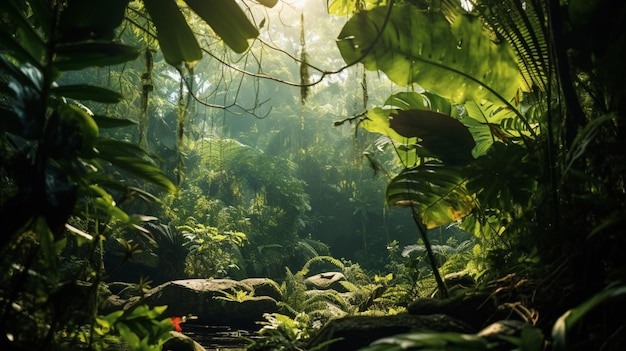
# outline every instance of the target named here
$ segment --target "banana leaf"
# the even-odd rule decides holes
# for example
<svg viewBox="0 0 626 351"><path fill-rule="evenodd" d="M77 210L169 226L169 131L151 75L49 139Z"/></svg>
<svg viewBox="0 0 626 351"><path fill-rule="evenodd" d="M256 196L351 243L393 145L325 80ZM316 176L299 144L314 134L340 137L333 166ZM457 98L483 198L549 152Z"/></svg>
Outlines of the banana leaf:
<svg viewBox="0 0 626 351"><path fill-rule="evenodd" d="M386 201L388 205L404 207L413 206L417 211L423 223L430 229L458 220L468 215L475 206L475 201L465 187L465 180L461 175L458 168L431 161L415 167L405 169L391 181L386 190Z"/></svg>
<svg viewBox="0 0 626 351"><path fill-rule="evenodd" d="M507 101L513 98L523 83L514 52L506 42L496 43L492 41L479 20L469 15L459 15L451 25L441 13L426 13L407 3L389 7L379 7L355 14L344 26L338 37L337 44L344 60L348 63L360 62L369 70L381 70L395 83L403 86L417 84L427 90L460 103L470 100L479 101L486 99L492 101Z"/></svg>

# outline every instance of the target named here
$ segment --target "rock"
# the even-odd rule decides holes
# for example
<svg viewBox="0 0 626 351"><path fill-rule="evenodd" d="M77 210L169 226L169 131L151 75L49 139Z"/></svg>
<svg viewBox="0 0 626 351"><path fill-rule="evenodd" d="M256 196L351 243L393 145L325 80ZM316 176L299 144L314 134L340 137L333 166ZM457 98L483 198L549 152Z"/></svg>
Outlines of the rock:
<svg viewBox="0 0 626 351"><path fill-rule="evenodd" d="M272 280L268 278L248 278L240 281L242 283L246 285L251 287L254 292L255 296L268 296L278 301L282 301L282 293L278 284Z"/></svg>
<svg viewBox="0 0 626 351"><path fill-rule="evenodd" d="M262 314L278 312L277 301L267 296L254 296L251 286L233 280L225 279L189 279L187 280L178 280L165 283L148 291L143 300L128 302L124 309L132 308L140 303L145 303L151 307L165 305L169 307L164 313L169 316L185 316L190 315L197 316L197 323L207 325L222 326L226 325L237 328L252 328L257 327L256 322L264 320ZM230 295L230 299L226 297L225 293Z"/></svg>
<svg viewBox="0 0 626 351"><path fill-rule="evenodd" d="M492 296L485 294L466 294L447 299L425 298L421 298L409 304L407 309L410 314L421 315L444 314L468 323L478 329L482 328L495 321L507 318L507 311L503 311L498 309Z"/></svg>
<svg viewBox="0 0 626 351"><path fill-rule="evenodd" d="M304 282L308 290L327 290L332 289L339 292L345 292L349 291L339 282L347 280L346 279L342 272L326 272L311 276L305 279Z"/></svg>
<svg viewBox="0 0 626 351"><path fill-rule="evenodd" d="M476 335L492 340L498 340L500 336L520 336L522 331L525 327L529 327L530 325L524 322L516 320L502 320L491 324L480 331Z"/></svg>
<svg viewBox="0 0 626 351"><path fill-rule="evenodd" d="M105 284L107 285L107 286L110 291L113 295L117 295L121 297L121 292L130 288L135 287L136 290L137 285L136 283L118 282L110 282Z"/></svg>
<svg viewBox="0 0 626 351"><path fill-rule="evenodd" d="M330 340L342 338L318 350L323 351L338 351L357 350L368 345L372 342L381 338L418 330L441 331L468 333L476 332L471 327L460 321L445 315L438 315L420 316L404 313L390 316L355 316L332 320L325 325L308 343L306 349L317 347Z"/></svg>
<svg viewBox="0 0 626 351"><path fill-rule="evenodd" d="M179 332L171 331L172 338L166 341L163 346L162 351L206 351L206 349L199 344L187 336Z"/></svg>
<svg viewBox="0 0 626 351"><path fill-rule="evenodd" d="M464 271L446 274L443 278L444 282L448 290L448 293L450 297L461 295L465 293L468 289L472 288L476 285L476 281L469 273ZM431 297L438 298L444 298L441 293L437 287L431 296Z"/></svg>

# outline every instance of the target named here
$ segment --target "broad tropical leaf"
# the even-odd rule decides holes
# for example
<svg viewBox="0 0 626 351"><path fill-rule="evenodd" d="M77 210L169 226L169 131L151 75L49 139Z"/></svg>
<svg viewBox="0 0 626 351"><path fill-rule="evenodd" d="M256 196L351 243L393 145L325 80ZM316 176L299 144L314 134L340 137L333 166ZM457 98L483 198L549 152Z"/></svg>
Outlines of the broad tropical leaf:
<svg viewBox="0 0 626 351"><path fill-rule="evenodd" d="M107 128L116 128L129 126L138 124L137 122L129 119L119 118L115 118L107 116L99 115L94 115L93 118L97 124L100 129Z"/></svg>
<svg viewBox="0 0 626 351"><path fill-rule="evenodd" d="M384 134L399 143L404 143L397 150L404 165L410 166L416 164L416 157L436 157L450 164L464 163L472 159L471 151L475 144L467 127L449 115L458 115L458 109L452 106L448 100L440 96L430 93L403 92L392 95L386 100L384 108L373 108L367 115L361 126L369 131Z"/></svg>
<svg viewBox="0 0 626 351"><path fill-rule="evenodd" d="M189 63L193 63L200 60L202 56L201 49L192 31L177 5L175 0L144 0L144 4L157 30L157 36L160 47L167 62L172 65L178 67L184 62Z"/></svg>
<svg viewBox="0 0 626 351"><path fill-rule="evenodd" d="M258 30L250 22L235 0L185 0L192 10L211 26L214 32L233 50L238 53L244 52L248 47L248 39L256 38L259 34ZM263 1L269 5L274 6L270 1Z"/></svg>
<svg viewBox="0 0 626 351"><path fill-rule="evenodd" d="M427 162L416 167L405 169L391 181L387 188L386 195L386 204L403 207L414 206L427 228L432 228L450 223L464 217L470 213L474 207L474 200L465 187L465 181L461 176L457 168L434 162Z"/></svg>
<svg viewBox="0 0 626 351"><path fill-rule="evenodd" d="M135 59L139 56L139 52L134 48L129 46L108 41L87 41L68 44L61 44L56 47L56 53L54 59L55 67L62 71L75 70L79 70L95 66L99 67L119 64Z"/></svg>
<svg viewBox="0 0 626 351"><path fill-rule="evenodd" d="M359 61L369 70L381 70L393 81L400 85L418 84L425 89L443 96L459 103L469 100L507 101L513 97L523 83L513 51L506 43L495 44L483 29L481 21L468 15L457 16L454 23L449 24L441 13L428 13L418 10L415 6L404 4L395 6L390 10L384 7L379 7L356 14L346 24L339 35L337 44L344 59L348 64Z"/></svg>
<svg viewBox="0 0 626 351"><path fill-rule="evenodd" d="M528 204L537 188L539 178L542 172L537 163L530 159L527 149L520 145L496 142L485 155L478 158L465 170L468 177L467 189L476 195L481 205L486 208L496 208L506 212L513 211L516 207L525 208Z"/></svg>
<svg viewBox="0 0 626 351"><path fill-rule="evenodd" d="M436 112L425 110L396 110L390 114L390 127L400 134L406 137L416 137L420 138L419 144L434 154L443 161L448 164L460 164L470 162L473 158L471 152L475 145L475 143L467 127L452 117Z"/></svg>
<svg viewBox="0 0 626 351"><path fill-rule="evenodd" d="M121 101L124 97L119 93L105 88L83 84L79 84L77 85L69 85L59 86L51 88L51 92L57 95L77 100L89 100L104 103L116 103Z"/></svg>

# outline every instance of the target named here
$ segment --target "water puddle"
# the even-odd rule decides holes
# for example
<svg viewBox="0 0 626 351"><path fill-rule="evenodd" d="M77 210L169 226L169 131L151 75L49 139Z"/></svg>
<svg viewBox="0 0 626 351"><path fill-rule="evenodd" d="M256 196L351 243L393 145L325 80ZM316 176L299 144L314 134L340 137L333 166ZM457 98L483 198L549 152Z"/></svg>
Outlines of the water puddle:
<svg viewBox="0 0 626 351"><path fill-rule="evenodd" d="M186 323L183 326L183 334L184 334L200 344L208 351L244 351L249 342L243 339L244 338L255 340L261 338L256 331L235 329L225 326L213 326L197 325Z"/></svg>

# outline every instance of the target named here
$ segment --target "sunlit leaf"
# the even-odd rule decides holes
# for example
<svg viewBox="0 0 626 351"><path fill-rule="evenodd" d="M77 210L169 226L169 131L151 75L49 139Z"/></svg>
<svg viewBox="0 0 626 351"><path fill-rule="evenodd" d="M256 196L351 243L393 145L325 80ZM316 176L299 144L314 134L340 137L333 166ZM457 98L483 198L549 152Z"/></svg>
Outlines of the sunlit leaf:
<svg viewBox="0 0 626 351"><path fill-rule="evenodd" d="M457 168L433 162L427 162L416 167L406 169L393 179L387 187L386 196L386 201L388 205L404 207L412 206L416 209L427 228L432 228L453 222L468 215L474 207L474 200L465 187L465 181L460 174Z"/></svg>
<svg viewBox="0 0 626 351"><path fill-rule="evenodd" d="M184 0L194 12L210 25L214 32L233 50L238 53L241 53L248 49L248 39L256 38L259 34L258 30L254 26L246 16L237 3L233 0Z"/></svg>
<svg viewBox="0 0 626 351"><path fill-rule="evenodd" d="M106 190L96 185L90 185L89 190L95 198L94 203L95 207L100 210L112 217L118 219L124 223L128 223L130 221L130 217L123 210L118 207L113 198Z"/></svg>
<svg viewBox="0 0 626 351"><path fill-rule="evenodd" d="M64 85L51 88L51 92L60 96L77 100L89 100L104 103L115 103L120 102L124 97L119 93L105 88L83 84L78 84L76 85Z"/></svg>
<svg viewBox="0 0 626 351"><path fill-rule="evenodd" d="M423 88L459 103L469 100L479 101L484 98L494 101L511 99L520 87L522 81L513 50L505 43L494 43L483 29L483 25L479 20L468 15L456 17L454 24L450 25L442 14L420 11L414 5L394 5L387 22L388 7L381 7L355 14L346 24L339 35L337 44L344 59L348 64L359 60L369 70L381 70L394 82L403 86L417 83Z"/></svg>
<svg viewBox="0 0 626 351"><path fill-rule="evenodd" d="M370 9L379 6L383 6L387 5L388 1L386 0L328 0L328 13L334 15L343 16L355 13L361 10ZM358 4L364 8L360 8L356 5Z"/></svg>
<svg viewBox="0 0 626 351"><path fill-rule="evenodd" d="M61 71L78 70L95 66L106 66L120 64L135 59L139 56L139 52L134 48L126 45L104 41L100 42L96 41L86 41L74 43L58 45L54 62L55 66Z"/></svg>
<svg viewBox="0 0 626 351"><path fill-rule="evenodd" d="M157 29L157 36L160 47L167 62L172 65L179 66L184 62L193 63L201 59L202 53L199 45L192 31L181 12L175 0L144 0L145 7L148 11L153 22Z"/></svg>
<svg viewBox="0 0 626 351"><path fill-rule="evenodd" d="M99 135L99 131L98 126L93 118L86 112L77 106L68 104L64 104L59 107L59 114L62 120L68 122L72 122L77 124L82 135L84 147L91 147Z"/></svg>

